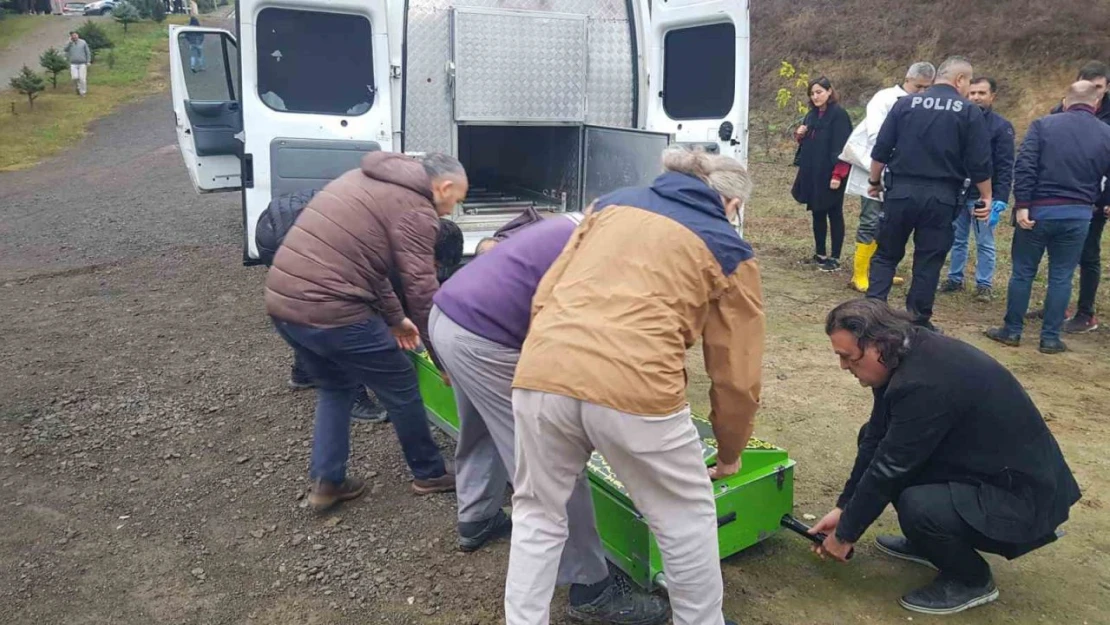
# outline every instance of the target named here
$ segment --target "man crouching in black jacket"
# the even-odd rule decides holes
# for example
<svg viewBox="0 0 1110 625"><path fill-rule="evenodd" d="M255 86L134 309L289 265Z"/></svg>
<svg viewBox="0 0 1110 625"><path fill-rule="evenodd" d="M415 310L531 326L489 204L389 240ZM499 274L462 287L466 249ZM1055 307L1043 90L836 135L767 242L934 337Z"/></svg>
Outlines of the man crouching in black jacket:
<svg viewBox="0 0 1110 625"><path fill-rule="evenodd" d="M826 318L826 331L843 368L875 393L871 416L860 432L857 459L836 507L811 529L829 536L815 551L844 562L853 545L891 502L905 537L879 536L876 544L884 553L939 569L939 574L931 584L901 597L900 604L908 610L930 614L951 614L993 601L999 596L989 566L976 550L1013 559L1056 540L1056 528L1068 518L1070 506L1080 499L1079 489L1057 443L1038 410L1017 379L996 360L966 343L915 327L910 318L871 298L839 304Z"/></svg>

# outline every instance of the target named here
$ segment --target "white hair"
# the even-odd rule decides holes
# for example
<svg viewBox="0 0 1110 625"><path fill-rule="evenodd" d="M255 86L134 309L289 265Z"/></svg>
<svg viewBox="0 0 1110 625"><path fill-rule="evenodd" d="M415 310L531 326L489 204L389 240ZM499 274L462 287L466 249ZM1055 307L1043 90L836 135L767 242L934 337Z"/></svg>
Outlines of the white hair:
<svg viewBox="0 0 1110 625"><path fill-rule="evenodd" d="M701 180L718 193L727 199L739 199L742 203L746 203L752 190L752 183L749 173L743 164L730 157L708 153L700 148L691 149L683 146L670 146L662 154L663 166L665 170L692 176Z"/></svg>
<svg viewBox="0 0 1110 625"><path fill-rule="evenodd" d="M465 168L459 160L452 156L441 153L429 153L415 157L422 165L430 180L434 181L445 176L466 178Z"/></svg>
<svg viewBox="0 0 1110 625"><path fill-rule="evenodd" d="M933 64L928 62L918 62L911 65L908 70L905 77L908 79L922 79L932 82L935 78L937 74L937 70Z"/></svg>

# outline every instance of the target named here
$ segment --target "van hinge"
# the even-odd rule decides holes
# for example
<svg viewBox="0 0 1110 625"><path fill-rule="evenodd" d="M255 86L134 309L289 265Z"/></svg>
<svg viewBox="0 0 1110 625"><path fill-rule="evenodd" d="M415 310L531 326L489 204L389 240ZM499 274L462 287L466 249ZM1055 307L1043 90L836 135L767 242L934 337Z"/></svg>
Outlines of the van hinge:
<svg viewBox="0 0 1110 625"><path fill-rule="evenodd" d="M390 65L390 79L401 79L401 66L397 65Z"/></svg>
<svg viewBox="0 0 1110 625"><path fill-rule="evenodd" d="M254 188L253 155L248 153L243 154L241 183L244 188Z"/></svg>

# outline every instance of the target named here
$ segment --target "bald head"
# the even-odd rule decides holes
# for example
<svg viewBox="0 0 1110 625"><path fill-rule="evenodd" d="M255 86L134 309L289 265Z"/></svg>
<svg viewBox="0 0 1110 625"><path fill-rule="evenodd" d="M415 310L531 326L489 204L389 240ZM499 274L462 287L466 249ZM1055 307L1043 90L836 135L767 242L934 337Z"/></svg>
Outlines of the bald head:
<svg viewBox="0 0 1110 625"><path fill-rule="evenodd" d="M1072 84L1069 88L1064 101L1065 108L1080 104L1097 107L1102 93L1098 85L1091 81L1085 80L1081 80Z"/></svg>
<svg viewBox="0 0 1110 625"><path fill-rule="evenodd" d="M953 56L944 61L937 70L936 79L936 83L941 84L946 84L955 87L962 96L966 97L969 89L974 72L973 66L966 58L958 56Z"/></svg>

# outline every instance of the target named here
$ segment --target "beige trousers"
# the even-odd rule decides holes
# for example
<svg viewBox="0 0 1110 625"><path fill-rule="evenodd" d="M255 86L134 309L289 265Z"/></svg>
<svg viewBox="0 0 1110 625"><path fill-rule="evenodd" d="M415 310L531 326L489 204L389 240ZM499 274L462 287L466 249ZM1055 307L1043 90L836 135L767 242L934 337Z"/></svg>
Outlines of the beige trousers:
<svg viewBox="0 0 1110 625"><path fill-rule="evenodd" d="M566 505L577 480L595 449L603 455L649 525L661 551L675 625L723 625L722 607L723 585L720 569L715 504L696 429L688 408L666 417L647 417L628 414L564 396L514 388L513 407L516 429L516 468L514 480L512 541L505 594L506 625L548 625L560 555L568 535Z"/></svg>
<svg viewBox="0 0 1110 625"><path fill-rule="evenodd" d="M74 82L79 95L85 95L87 92L87 73L88 65L83 63L79 64L70 64L71 78Z"/></svg>

